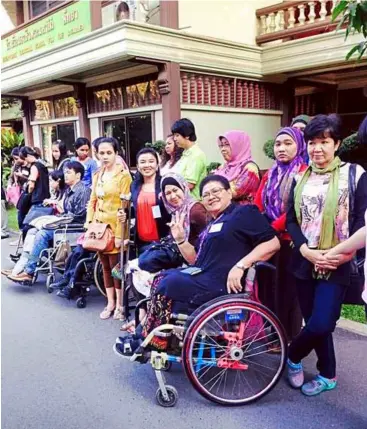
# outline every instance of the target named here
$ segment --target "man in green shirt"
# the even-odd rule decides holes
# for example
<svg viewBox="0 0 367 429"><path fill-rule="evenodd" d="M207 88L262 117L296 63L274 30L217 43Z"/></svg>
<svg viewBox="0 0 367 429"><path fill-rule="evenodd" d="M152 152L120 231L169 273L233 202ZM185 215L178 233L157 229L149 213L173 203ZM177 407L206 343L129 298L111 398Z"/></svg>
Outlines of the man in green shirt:
<svg viewBox="0 0 367 429"><path fill-rule="evenodd" d="M198 200L200 196L199 191L200 183L207 176L206 165L207 161L204 153L196 143L197 138L196 137L194 124L188 119L183 118L177 121L172 125L171 130L175 142L179 147L184 149L181 159L177 162L177 173L184 177L184 178L188 183L191 195Z"/></svg>

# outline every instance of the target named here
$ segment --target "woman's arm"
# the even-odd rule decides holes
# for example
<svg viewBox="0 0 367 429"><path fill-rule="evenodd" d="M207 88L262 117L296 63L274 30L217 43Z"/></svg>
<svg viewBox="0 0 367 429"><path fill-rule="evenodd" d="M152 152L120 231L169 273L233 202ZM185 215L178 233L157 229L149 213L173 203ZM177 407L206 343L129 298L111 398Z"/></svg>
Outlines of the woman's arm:
<svg viewBox="0 0 367 429"><path fill-rule="evenodd" d="M184 214L181 215L177 214L176 215L172 215L172 219L170 224L168 224L171 230L171 234L175 241L181 253L184 258L189 264L193 264L196 259L196 252L194 247L187 241L185 236L184 221Z"/></svg>
<svg viewBox="0 0 367 429"><path fill-rule="evenodd" d="M258 208L261 213L263 213L265 209L263 203L262 195L263 193L264 187L266 186L268 179L268 172L266 172L264 176L263 176L258 189L255 196L254 203Z"/></svg>
<svg viewBox="0 0 367 429"><path fill-rule="evenodd" d="M96 189L96 187L98 179L98 174L93 175L92 184L91 194L87 207L87 213L85 227L86 229L88 226L88 224L92 222L94 217L97 200Z"/></svg>
<svg viewBox="0 0 367 429"><path fill-rule="evenodd" d="M367 230L366 226L361 228L350 237L346 240L344 242L340 243L333 248L326 254L326 258L329 259L336 255L353 253L362 248L365 247Z"/></svg>
<svg viewBox="0 0 367 429"><path fill-rule="evenodd" d="M39 175L39 173L37 167L34 165L31 166L30 174L28 180L28 192L30 193L34 191L36 180L38 179Z"/></svg>
<svg viewBox="0 0 367 429"><path fill-rule="evenodd" d="M252 266L255 262L262 261L266 261L270 259L280 248L280 243L277 237L272 238L272 239L262 243L257 246L248 254L243 258L233 267L229 273L227 281L227 289L228 293L237 293L242 291L241 280L243 276L245 271ZM238 267L239 264L242 268Z"/></svg>
<svg viewBox="0 0 367 429"><path fill-rule="evenodd" d="M239 199L247 198L252 201L254 200L258 189L260 184L260 181L258 167L252 162L250 162L244 166L242 172L237 178L234 183L231 187L233 191L234 200Z"/></svg>

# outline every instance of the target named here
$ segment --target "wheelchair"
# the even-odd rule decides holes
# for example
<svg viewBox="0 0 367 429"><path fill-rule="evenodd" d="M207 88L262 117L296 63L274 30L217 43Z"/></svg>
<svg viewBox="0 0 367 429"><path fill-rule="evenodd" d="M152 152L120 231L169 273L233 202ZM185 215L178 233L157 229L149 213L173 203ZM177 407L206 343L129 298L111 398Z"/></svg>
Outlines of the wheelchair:
<svg viewBox="0 0 367 429"><path fill-rule="evenodd" d="M193 388L206 399L219 404L232 406L248 404L259 399L271 391L279 381L286 363L287 349L287 342L283 327L275 315L259 302L257 295L256 273L260 268L276 269L270 263L260 262L249 269L247 274L245 293L217 297L196 308L195 299L190 303L196 309L190 314L173 314L169 323L155 328L146 338L129 360L143 363L150 363L155 373L158 383L156 394L156 402L163 407L172 407L177 403L178 393L174 386L166 384L164 373L170 370L172 363L180 363ZM154 351L150 344L154 336L167 339L168 345L166 352ZM139 322L138 315L140 307L148 302L149 297L138 302L135 309L136 327Z"/></svg>

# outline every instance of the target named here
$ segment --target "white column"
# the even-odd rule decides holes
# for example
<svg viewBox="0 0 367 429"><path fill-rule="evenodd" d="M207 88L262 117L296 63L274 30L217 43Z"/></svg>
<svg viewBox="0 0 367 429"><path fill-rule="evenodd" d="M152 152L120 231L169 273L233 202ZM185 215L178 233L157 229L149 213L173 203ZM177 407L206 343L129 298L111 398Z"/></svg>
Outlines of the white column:
<svg viewBox="0 0 367 429"><path fill-rule="evenodd" d="M320 20L325 20L326 18L327 13L326 4L327 3L326 0L320 0L321 5L320 14Z"/></svg>
<svg viewBox="0 0 367 429"><path fill-rule="evenodd" d="M310 23L314 23L315 21L316 14L315 11L315 3L316 2L312 1L308 3L310 9L308 17L308 19Z"/></svg>
<svg viewBox="0 0 367 429"><path fill-rule="evenodd" d="M285 21L284 14L285 14L284 10L280 10L278 13L279 25L279 30L281 31L285 29Z"/></svg>
<svg viewBox="0 0 367 429"><path fill-rule="evenodd" d="M299 25L304 25L306 20L305 11L305 4L304 6L303 4L298 6L299 10L300 11L298 21L299 19Z"/></svg>
<svg viewBox="0 0 367 429"><path fill-rule="evenodd" d="M289 9L288 7L289 16L288 23L288 27L286 28L294 28L295 21L295 11L294 7L290 7Z"/></svg>
<svg viewBox="0 0 367 429"><path fill-rule="evenodd" d="M262 15L260 18L260 35L266 34L267 30L267 17L266 15Z"/></svg>
<svg viewBox="0 0 367 429"><path fill-rule="evenodd" d="M275 13L271 13L269 14L270 20L269 29L271 30L268 32L272 33L275 32L276 28L275 17Z"/></svg>

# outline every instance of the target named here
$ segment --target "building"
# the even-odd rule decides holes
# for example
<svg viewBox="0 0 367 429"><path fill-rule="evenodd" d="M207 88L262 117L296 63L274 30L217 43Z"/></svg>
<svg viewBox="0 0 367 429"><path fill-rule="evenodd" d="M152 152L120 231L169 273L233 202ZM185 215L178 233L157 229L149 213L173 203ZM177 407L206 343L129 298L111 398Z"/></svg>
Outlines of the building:
<svg viewBox="0 0 367 429"><path fill-rule="evenodd" d="M51 141L62 138L71 147L76 136L85 136L93 139L101 135L111 135L117 138L126 151L129 163L134 166L136 152L147 142L165 138L172 122L180 117L188 117L195 123L200 144L211 161L221 160L216 144L217 136L229 129L243 129L251 135L254 157L262 169L268 167L270 162L263 153L262 146L283 125L289 124L295 114L337 112L343 116L345 135L355 130L367 111L367 62L345 62L346 54L362 37L356 33L344 41L344 31L335 32L336 24L331 22L331 13L337 1L291 1L275 2L270 0L172 1L138 0L114 1L2 1L16 28L2 37L2 94L22 99L23 129L27 143L41 147L46 158L50 158Z"/></svg>

